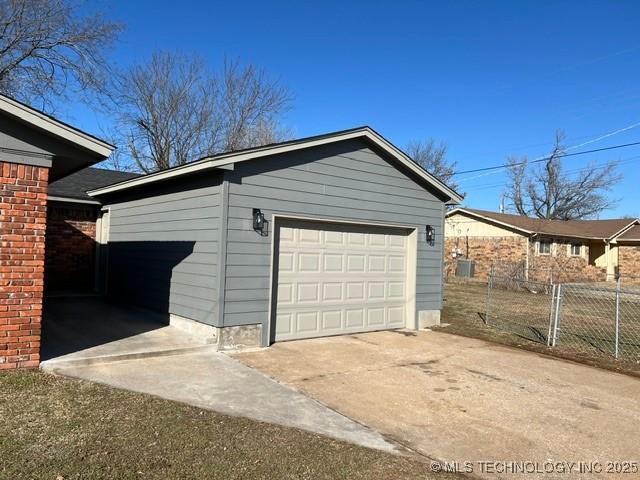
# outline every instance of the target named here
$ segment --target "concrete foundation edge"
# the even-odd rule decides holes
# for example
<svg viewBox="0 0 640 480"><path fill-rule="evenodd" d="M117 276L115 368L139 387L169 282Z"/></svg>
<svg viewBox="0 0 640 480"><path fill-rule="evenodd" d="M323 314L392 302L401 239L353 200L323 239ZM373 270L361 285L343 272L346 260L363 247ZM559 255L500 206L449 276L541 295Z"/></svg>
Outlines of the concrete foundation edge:
<svg viewBox="0 0 640 480"><path fill-rule="evenodd" d="M262 332L262 324L220 327L209 325L190 319L173 314L170 314L169 321L170 326L185 332L192 336L200 343L216 346L218 350L239 350L249 348L256 348L261 346Z"/></svg>
<svg viewBox="0 0 640 480"><path fill-rule="evenodd" d="M419 313L418 318L418 328L420 329L431 328L429 327L439 326L441 322L441 310L423 310L418 312Z"/></svg>

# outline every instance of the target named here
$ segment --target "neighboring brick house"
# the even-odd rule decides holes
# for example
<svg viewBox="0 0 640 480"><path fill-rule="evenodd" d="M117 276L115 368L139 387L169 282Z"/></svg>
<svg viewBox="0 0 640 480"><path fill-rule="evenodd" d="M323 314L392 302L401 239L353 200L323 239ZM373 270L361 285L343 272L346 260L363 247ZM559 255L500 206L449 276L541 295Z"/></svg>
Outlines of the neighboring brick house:
<svg viewBox="0 0 640 480"><path fill-rule="evenodd" d="M63 290L93 290L95 285L96 245L96 223L100 210L100 202L87 195L87 191L136 177L138 174L89 167L50 183L48 190L49 198L47 209L47 217L45 265L45 288L48 293Z"/></svg>
<svg viewBox="0 0 640 480"><path fill-rule="evenodd" d="M49 183L104 159L112 152L113 146L8 97L0 95L0 369L36 367L39 363L45 260L45 233L47 222L47 191Z"/></svg>
<svg viewBox="0 0 640 480"><path fill-rule="evenodd" d="M574 281L597 281L614 280L618 273L631 279L640 279L640 221L636 219L572 220L568 221L548 220L467 208L457 208L447 213L445 223L445 254L447 275L455 275L457 264L461 258L475 261L475 278L485 280L493 265L500 269L501 273L521 273L538 280Z"/></svg>

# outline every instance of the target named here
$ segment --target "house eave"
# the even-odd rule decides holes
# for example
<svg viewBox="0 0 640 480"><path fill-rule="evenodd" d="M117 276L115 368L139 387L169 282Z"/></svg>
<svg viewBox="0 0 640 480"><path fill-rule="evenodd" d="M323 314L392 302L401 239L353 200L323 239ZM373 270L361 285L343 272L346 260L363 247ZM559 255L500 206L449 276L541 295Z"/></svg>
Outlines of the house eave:
<svg viewBox="0 0 640 480"><path fill-rule="evenodd" d="M57 196L53 195L49 195L47 199L51 202L71 203L84 204L89 204L98 206L102 203L96 200L80 199L71 197Z"/></svg>
<svg viewBox="0 0 640 480"><path fill-rule="evenodd" d="M490 223L496 224L501 226L524 234L528 236L534 236L537 232L530 231L507 223L496 220L468 210L463 208L456 208L446 213L445 217L447 218L457 213L461 213L477 218L481 219Z"/></svg>
<svg viewBox="0 0 640 480"><path fill-rule="evenodd" d="M115 147L99 139L66 124L15 100L0 94L0 109L8 115L36 128L45 131L54 136L67 141L85 150L104 158L108 157L113 151Z"/></svg>

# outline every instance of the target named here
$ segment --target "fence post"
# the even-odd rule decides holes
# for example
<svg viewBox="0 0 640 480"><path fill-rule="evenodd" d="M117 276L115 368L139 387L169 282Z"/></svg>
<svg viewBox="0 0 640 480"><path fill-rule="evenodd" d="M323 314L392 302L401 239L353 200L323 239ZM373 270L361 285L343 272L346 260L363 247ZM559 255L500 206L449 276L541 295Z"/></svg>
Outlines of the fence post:
<svg viewBox="0 0 640 480"><path fill-rule="evenodd" d="M615 320L615 350L614 355L617 360L619 356L619 334L620 312L620 277L618 276L616 283L616 297Z"/></svg>
<svg viewBox="0 0 640 480"><path fill-rule="evenodd" d="M562 284L557 284L556 293L557 291L556 302L555 313L553 333L552 342L552 347L556 346L558 327L559 329L559 322L560 306L562 295Z"/></svg>
<svg viewBox="0 0 640 480"><path fill-rule="evenodd" d="M490 300L490 296L492 285L493 278L494 274L494 265L492 265L489 274L489 276L487 284L487 293L485 309L485 324L489 326L489 320Z"/></svg>
<svg viewBox="0 0 640 480"><path fill-rule="evenodd" d="M547 340L547 346L551 346L551 337L553 328L554 316L555 299L556 291L556 285L552 284L551 298L549 314L549 326Z"/></svg>

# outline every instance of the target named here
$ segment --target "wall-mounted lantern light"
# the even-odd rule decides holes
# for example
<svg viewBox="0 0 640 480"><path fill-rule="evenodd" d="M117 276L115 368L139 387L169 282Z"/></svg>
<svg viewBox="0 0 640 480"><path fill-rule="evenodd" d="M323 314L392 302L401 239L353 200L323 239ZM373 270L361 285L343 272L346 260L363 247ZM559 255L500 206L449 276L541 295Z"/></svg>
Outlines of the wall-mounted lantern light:
<svg viewBox="0 0 640 480"><path fill-rule="evenodd" d="M430 225L426 225L426 241L428 245L433 246L435 243L435 229L434 227Z"/></svg>
<svg viewBox="0 0 640 480"><path fill-rule="evenodd" d="M261 234L263 234L265 230L265 218L263 214L260 209L254 208L253 211L253 229Z"/></svg>

